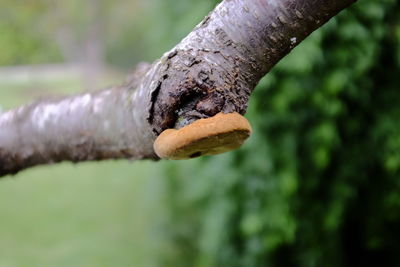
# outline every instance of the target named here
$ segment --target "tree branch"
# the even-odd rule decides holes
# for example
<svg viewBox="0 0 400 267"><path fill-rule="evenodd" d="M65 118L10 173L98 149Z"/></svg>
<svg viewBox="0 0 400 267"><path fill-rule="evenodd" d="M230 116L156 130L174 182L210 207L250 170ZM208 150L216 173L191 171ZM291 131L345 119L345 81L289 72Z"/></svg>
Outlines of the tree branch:
<svg viewBox="0 0 400 267"><path fill-rule="evenodd" d="M311 33L340 11L356 0L225 0L214 9L189 35L152 65L140 65L135 74L123 85L106 90L65 98L43 100L0 114L0 176L14 173L34 165L65 161L80 161L125 158L142 159L157 159L152 146L155 139L166 128L179 128L200 118L212 116L219 112L234 112L245 113L250 95L259 80L282 58Z"/></svg>

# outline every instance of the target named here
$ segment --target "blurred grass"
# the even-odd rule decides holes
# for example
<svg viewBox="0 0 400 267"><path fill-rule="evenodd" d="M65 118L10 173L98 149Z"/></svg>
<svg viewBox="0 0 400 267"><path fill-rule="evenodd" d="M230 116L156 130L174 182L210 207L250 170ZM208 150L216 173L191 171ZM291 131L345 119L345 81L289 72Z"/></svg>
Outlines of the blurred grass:
<svg viewBox="0 0 400 267"><path fill-rule="evenodd" d="M109 161L86 163L75 165L68 163L51 166L42 166L24 171L15 176L0 179L0 267L53 266L157 266L154 255L163 247L163 236L158 234L159 223L163 215L163 198L164 182L161 178L159 164L148 162ZM4 110L26 102L30 99L50 92L65 93L79 91L79 82L71 80L32 84L8 84L0 82L0 105Z"/></svg>

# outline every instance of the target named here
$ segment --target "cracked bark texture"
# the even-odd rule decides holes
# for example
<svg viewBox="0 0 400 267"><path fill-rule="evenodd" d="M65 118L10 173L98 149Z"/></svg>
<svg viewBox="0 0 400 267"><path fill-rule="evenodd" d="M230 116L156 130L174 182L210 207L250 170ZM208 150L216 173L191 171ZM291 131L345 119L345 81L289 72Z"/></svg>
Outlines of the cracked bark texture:
<svg viewBox="0 0 400 267"><path fill-rule="evenodd" d="M127 158L132 159L157 159L152 147L155 139L166 128L180 128L198 119L212 116L219 112L229 113L234 111L244 114L252 91L262 77L282 58L311 33L355 0L226 0L218 5L190 34L153 64L139 64L136 70L123 85L108 89L65 98L43 100L0 114L0 176L15 173L23 169L36 165L67 161L77 162L91 160Z"/></svg>

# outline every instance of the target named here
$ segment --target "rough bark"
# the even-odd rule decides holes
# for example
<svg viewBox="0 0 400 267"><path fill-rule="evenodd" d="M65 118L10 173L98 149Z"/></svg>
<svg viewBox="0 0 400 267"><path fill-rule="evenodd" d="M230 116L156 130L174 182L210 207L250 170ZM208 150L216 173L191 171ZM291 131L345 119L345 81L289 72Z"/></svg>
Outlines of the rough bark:
<svg viewBox="0 0 400 267"><path fill-rule="evenodd" d="M125 84L111 89L65 98L44 100L0 114L0 175L12 174L31 166L68 160L75 162L93 160L122 158L145 159L156 159L152 146L155 139L164 129L181 127L197 119L211 116L219 112L229 112L236 111L244 115L252 91L260 79L282 58L306 37L355 0L225 0L220 4L185 38L175 47L166 53L152 65L142 64Z"/></svg>

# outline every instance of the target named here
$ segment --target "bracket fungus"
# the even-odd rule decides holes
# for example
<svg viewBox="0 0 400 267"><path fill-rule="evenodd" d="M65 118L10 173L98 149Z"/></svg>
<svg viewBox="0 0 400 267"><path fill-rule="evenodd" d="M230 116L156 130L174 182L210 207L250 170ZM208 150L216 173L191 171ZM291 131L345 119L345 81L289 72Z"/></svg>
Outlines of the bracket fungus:
<svg viewBox="0 0 400 267"><path fill-rule="evenodd" d="M154 142L154 149L156 153L160 158L169 159L188 159L206 155L213 155L222 153L233 150L241 146L250 135L252 130L250 125L246 118L235 112L226 114L220 113L212 117L198 120L177 130L175 129L168 129L162 132Z"/></svg>

